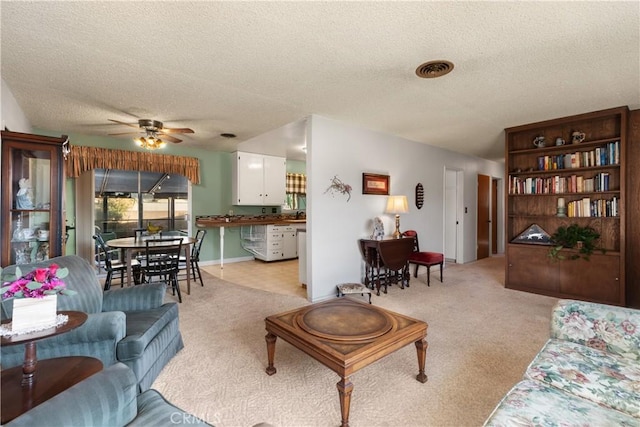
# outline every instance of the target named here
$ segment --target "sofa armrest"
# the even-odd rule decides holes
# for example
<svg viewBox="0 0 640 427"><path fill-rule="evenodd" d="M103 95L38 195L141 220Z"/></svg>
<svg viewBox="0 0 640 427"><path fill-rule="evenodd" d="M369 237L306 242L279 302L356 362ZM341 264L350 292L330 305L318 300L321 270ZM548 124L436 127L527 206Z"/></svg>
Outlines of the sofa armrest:
<svg viewBox="0 0 640 427"><path fill-rule="evenodd" d="M635 360L640 360L640 310L575 300L559 300L553 308L551 323L551 337L574 342L613 353Z"/></svg>
<svg viewBox="0 0 640 427"><path fill-rule="evenodd" d="M126 316L124 312L94 313L87 316L86 322L81 326L63 334L39 340L37 346L37 353L38 359L45 359L69 356L88 356L100 359L105 366L109 366L117 361L116 354L117 345L126 335ZM24 359L24 344L1 347L2 369L21 365Z"/></svg>
<svg viewBox="0 0 640 427"><path fill-rule="evenodd" d="M97 373L37 406L5 425L10 427L29 426L82 426L109 427L126 425L135 418L137 411L137 380L132 371L125 364L117 363Z"/></svg>
<svg viewBox="0 0 640 427"><path fill-rule="evenodd" d="M163 304L164 298L166 291L166 284L162 283L147 284L105 291L104 294L102 309L103 312L112 311L122 311L126 312L131 311L147 310L159 307Z"/></svg>

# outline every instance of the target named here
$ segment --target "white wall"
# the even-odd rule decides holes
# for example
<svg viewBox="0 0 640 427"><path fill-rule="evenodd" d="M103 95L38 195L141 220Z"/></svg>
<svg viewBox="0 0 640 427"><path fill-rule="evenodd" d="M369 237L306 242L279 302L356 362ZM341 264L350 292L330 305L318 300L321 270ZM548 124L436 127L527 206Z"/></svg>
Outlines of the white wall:
<svg viewBox="0 0 640 427"><path fill-rule="evenodd" d="M6 128L11 131L26 133L32 133L32 128L27 118L15 99L10 89L2 78L1 85L1 90L0 94L1 102L0 118L2 130Z"/></svg>
<svg viewBox="0 0 640 427"><path fill-rule="evenodd" d="M372 219L379 215L384 221L386 234L391 234L396 226L392 215L384 214L387 196L362 195L362 172L390 175L390 192L394 195L406 195L409 200L409 213L401 215L401 230L413 229L418 232L421 249L442 252L444 245L443 227L444 169L448 167L463 171L463 203L469 213L461 215L464 247L462 263L476 259L476 230L477 174L481 173L502 179L504 174L503 164L460 154L390 135L383 134L313 114L308 123L307 148L307 189L308 199L307 212L308 280L310 287L310 297L313 302L335 296L335 284L347 282L360 282L362 275L362 263L357 240L372 235ZM324 193L334 175L353 187L350 202L345 195L332 195ZM418 182L423 184L425 193L423 209L418 210L415 205L415 187ZM499 229L503 228L502 214L500 220Z"/></svg>

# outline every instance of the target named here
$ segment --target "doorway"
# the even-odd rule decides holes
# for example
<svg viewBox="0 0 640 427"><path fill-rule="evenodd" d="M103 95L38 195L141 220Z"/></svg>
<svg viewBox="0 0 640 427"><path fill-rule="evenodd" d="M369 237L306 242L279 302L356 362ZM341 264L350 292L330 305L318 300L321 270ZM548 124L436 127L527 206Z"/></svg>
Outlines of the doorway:
<svg viewBox="0 0 640 427"><path fill-rule="evenodd" d="M460 211L459 207L463 205L460 199L462 192L460 188L463 181L462 176L463 172L458 170L445 168L444 203L444 253L446 262L462 262L462 257L461 252L463 247L462 242L463 233L461 232L462 228L461 220L459 215Z"/></svg>

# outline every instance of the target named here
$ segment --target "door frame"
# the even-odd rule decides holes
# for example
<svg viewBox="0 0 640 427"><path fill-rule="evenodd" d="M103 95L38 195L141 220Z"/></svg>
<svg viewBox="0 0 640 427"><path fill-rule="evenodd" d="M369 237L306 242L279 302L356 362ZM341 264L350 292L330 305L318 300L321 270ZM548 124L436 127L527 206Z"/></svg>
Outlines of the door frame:
<svg viewBox="0 0 640 427"><path fill-rule="evenodd" d="M448 260L457 263L464 263L464 217L463 211L464 201L464 193L463 189L464 183L464 170L454 167L443 166L443 198L442 202L443 210L443 222L442 231L443 253L446 252L447 243L446 238L448 224L445 222L448 217L446 198L447 190L447 173L453 173L455 177L455 215L457 223L456 235L454 243L455 247L455 260Z"/></svg>

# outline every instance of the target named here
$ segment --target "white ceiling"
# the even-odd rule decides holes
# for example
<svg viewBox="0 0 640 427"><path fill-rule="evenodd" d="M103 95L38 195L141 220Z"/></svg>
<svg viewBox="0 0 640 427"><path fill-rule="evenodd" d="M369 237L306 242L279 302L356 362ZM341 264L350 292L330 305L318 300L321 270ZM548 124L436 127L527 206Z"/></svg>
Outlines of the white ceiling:
<svg viewBox="0 0 640 427"><path fill-rule="evenodd" d="M640 2L334 2L189 2L185 1L163 2L1 2L1 75L34 127L58 132L103 135L130 129L108 122L108 118L135 123L139 117L160 120L170 127L191 127L196 134L184 137L183 146L232 151L238 143L316 114L417 141L489 159L503 159L505 127L623 105L640 109ZM456 64L452 73L437 79L418 79L414 70L425 61L445 59ZM219 137L222 131L238 134L234 141ZM302 135L289 135L298 142Z"/></svg>

